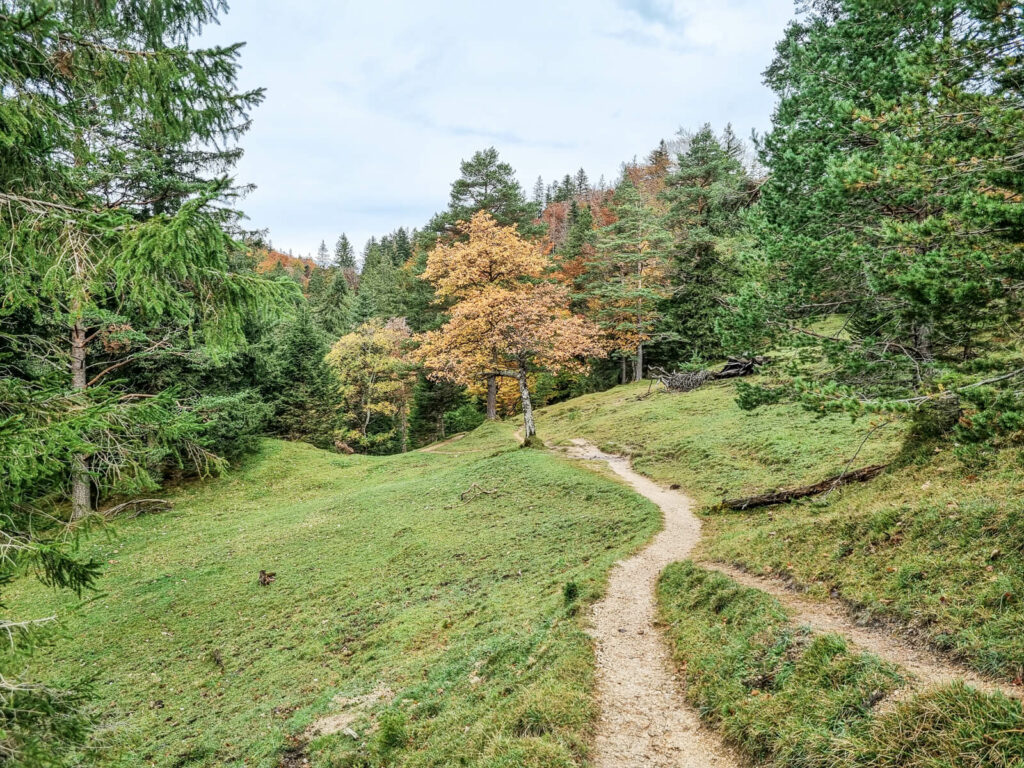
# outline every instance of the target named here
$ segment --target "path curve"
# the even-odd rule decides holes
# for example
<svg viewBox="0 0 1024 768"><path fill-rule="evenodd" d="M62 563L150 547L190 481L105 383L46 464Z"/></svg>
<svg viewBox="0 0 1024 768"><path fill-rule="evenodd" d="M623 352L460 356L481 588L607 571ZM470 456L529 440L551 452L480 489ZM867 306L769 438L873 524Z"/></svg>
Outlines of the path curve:
<svg viewBox="0 0 1024 768"><path fill-rule="evenodd" d="M959 680L979 690L990 693L997 691L1014 698L1024 698L1024 686L990 680L928 648L883 628L857 625L845 607L837 603L815 601L799 595L778 580L749 573L738 568L720 563L700 562L701 566L724 574L743 585L769 593L789 610L795 622L809 627L817 632L840 634L861 650L869 652L881 658L898 664L913 674L918 686L938 686Z"/></svg>
<svg viewBox="0 0 1024 768"><path fill-rule="evenodd" d="M683 494L666 489L633 471L626 458L605 454L584 440L576 439L566 453L570 458L604 462L639 493L657 504L664 513L664 528L645 549L613 567L605 596L593 606L591 634L595 641L597 664L597 688L600 710L593 761L595 768L735 768L739 763L721 740L702 725L696 712L685 702L667 645L655 627L656 608L655 585L662 570L671 563L686 558L700 538L700 521L692 512L690 500Z"/></svg>

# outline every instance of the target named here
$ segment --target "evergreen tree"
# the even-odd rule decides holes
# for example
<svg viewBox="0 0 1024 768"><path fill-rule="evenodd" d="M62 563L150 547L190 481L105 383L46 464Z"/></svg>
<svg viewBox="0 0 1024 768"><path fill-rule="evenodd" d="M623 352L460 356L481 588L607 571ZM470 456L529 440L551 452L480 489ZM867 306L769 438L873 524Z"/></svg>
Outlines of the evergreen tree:
<svg viewBox="0 0 1024 768"><path fill-rule="evenodd" d="M343 232L339 237L335 244L333 265L342 269L348 269L355 270L357 267L354 250L349 240Z"/></svg>
<svg viewBox="0 0 1024 768"><path fill-rule="evenodd" d="M354 301L344 271L336 267L326 270L316 270L310 280L309 303L313 318L321 330L330 338L336 338L351 330L353 323ZM314 283L318 286L314 290Z"/></svg>
<svg viewBox="0 0 1024 768"><path fill-rule="evenodd" d="M811 408L904 408L929 402L940 389L948 399L961 389L978 415L961 421L961 437L971 430L963 424L1010 424L1022 410L1016 367L996 387L967 387L977 380L970 372L1007 370L998 350L989 351L998 328L1012 327L1021 321L1020 286L1024 275L1020 197L1024 192L1024 150L1020 44L1024 13L1016 4L955 2L911 3L839 0L813 3L809 15L790 25L766 79L781 97L762 155L771 172L763 188L754 232L764 255L749 263L751 278L737 297L735 318L749 345L768 331L797 335L805 347L812 342L837 379L824 383L810 370L793 387ZM833 313L847 314L843 337L820 340L804 331L814 317ZM981 415L998 402L1002 416Z"/></svg>
<svg viewBox="0 0 1024 768"><path fill-rule="evenodd" d="M323 268L329 266L331 262L330 254L326 242L322 240L318 247L316 260L316 265Z"/></svg>
<svg viewBox="0 0 1024 768"><path fill-rule="evenodd" d="M677 237L671 260L672 295L661 306L664 315L661 348L671 362L684 362L694 358L709 359L720 352L716 323L723 297L730 292L730 280L736 274L723 239L733 236L739 228L739 213L750 199L746 175L741 162L743 147L728 126L720 140L706 123L689 140L686 151L677 156L677 169L666 178L666 187L662 196L669 205L664 223Z"/></svg>
<svg viewBox="0 0 1024 768"><path fill-rule="evenodd" d="M310 307L303 302L292 318L278 325L265 341L261 361L261 392L265 401L272 407L271 430L286 439L305 441L322 448L332 447L337 423L336 410L339 400L336 380L325 362L328 346L324 332L316 324Z"/></svg>
<svg viewBox="0 0 1024 768"><path fill-rule="evenodd" d="M590 192L590 185L588 177L584 169L580 168L577 172L574 179L575 191L577 195L585 195Z"/></svg>
<svg viewBox="0 0 1024 768"><path fill-rule="evenodd" d="M633 356L633 380L638 381L643 378L645 345L652 337L660 319L660 305L666 295L667 273L666 254L672 238L662 226L656 213L645 203L638 190L627 177L620 184L615 194L612 207L618 220L600 231L596 255L587 276L587 299L593 307L594 317L612 341L623 360L623 380L625 376L627 354Z"/></svg>
<svg viewBox="0 0 1024 768"><path fill-rule="evenodd" d="M488 212L500 225L507 226L516 225L523 236L530 237L542 234L543 227L533 223L539 212L534 204L527 201L510 165L500 160L497 150L492 147L475 153L469 160L462 162L460 169L461 175L452 185L448 211L434 217L427 229L436 234L453 234L457 222L470 220L475 213L482 210Z"/></svg>
<svg viewBox="0 0 1024 768"><path fill-rule="evenodd" d="M399 228L394 232L391 242L391 256L394 265L399 268L403 267L413 256L412 244L408 234L404 228Z"/></svg>
<svg viewBox="0 0 1024 768"><path fill-rule="evenodd" d="M404 316L405 301L401 288L401 272L388 252L391 248L390 239L386 238L379 243L375 237L371 237L364 250L363 267L360 275L354 321L359 324L364 324L375 318L384 320Z"/></svg>
<svg viewBox="0 0 1024 768"><path fill-rule="evenodd" d="M546 207L547 201L545 186L542 177L538 175L533 190L532 201L536 207L537 212L541 211Z"/></svg>
<svg viewBox="0 0 1024 768"><path fill-rule="evenodd" d="M253 275L244 248L234 240L239 218L229 205L238 193L222 175L239 156L234 141L247 129L249 110L262 99L260 91L242 92L236 86L238 46L193 51L188 44L194 32L217 18L221 2L165 3L156 13L145 3L6 3L0 18L0 145L4 154L0 167L0 235L7 254L0 279L4 305L0 315L0 453L4 456L0 495L5 542L0 549L0 586L25 567L35 567L47 583L80 591L92 585L99 566L67 550L71 537L58 525L66 499L76 520L90 513L95 499L152 488L164 463L195 460L204 471L216 460L204 447L202 417L182 404L175 390L142 393L125 388L133 368L173 352L187 354L197 343L222 352L242 340L245 319L277 303L285 284ZM6 625L10 642L0 656L6 691L0 698L0 736L5 760L13 765L60 765L88 733L80 693L26 682L20 656L44 628Z"/></svg>
<svg viewBox="0 0 1024 768"><path fill-rule="evenodd" d="M576 311L583 311L586 301L587 277L592 268L598 234L594 227L594 220L589 206L580 206L574 199L570 205L568 220L568 230L562 247L557 251L555 259L560 273L561 280L569 286L572 293L572 308Z"/></svg>

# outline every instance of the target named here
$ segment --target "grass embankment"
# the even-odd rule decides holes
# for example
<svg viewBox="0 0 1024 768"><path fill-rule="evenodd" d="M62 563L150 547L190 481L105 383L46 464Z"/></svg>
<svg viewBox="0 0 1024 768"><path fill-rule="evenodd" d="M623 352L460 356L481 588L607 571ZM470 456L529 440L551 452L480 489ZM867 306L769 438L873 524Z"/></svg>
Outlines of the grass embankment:
<svg viewBox="0 0 1024 768"><path fill-rule="evenodd" d="M560 444L574 437L585 437L606 451L631 456L636 470L664 484L678 483L702 505L710 505L726 497L742 497L773 488L804 485L841 472L860 444L869 427L866 423L851 425L850 418L834 414L820 419L797 406L787 405L751 412L742 411L736 404L733 383L716 383L685 394L668 393L657 384L648 397L649 382L618 387L551 406L539 412L539 431L544 438ZM883 462L893 453L898 436L893 428L878 431L879 438L867 442L857 459L857 466Z"/></svg>
<svg viewBox="0 0 1024 768"><path fill-rule="evenodd" d="M660 524L656 507L617 484L537 451L515 450L511 426L488 425L442 452L383 458L332 455L298 443L268 442L260 455L224 478L173 492L174 512L115 523L83 546L105 563L102 592L81 605L27 580L12 592L13 615L38 616L57 609L65 618L68 636L34 662L52 678L93 678L108 760L124 765L193 766L276 766L300 749L313 765L571 766L584 754L594 718L592 653L575 607L599 594L611 564L643 544ZM334 734L314 736L309 726L330 715ZM257 586L258 569L277 572L270 587ZM578 585L576 603L567 605L565 585Z"/></svg>
<svg viewBox="0 0 1024 768"><path fill-rule="evenodd" d="M825 502L820 498L740 513L711 514L705 518L704 539L696 557L733 563L759 573L781 576L819 597L838 596L863 614L910 628L982 672L1012 680L1024 675L1024 480L1019 456L1010 451L995 457L989 470L977 471L963 467L947 448L915 463L897 465L877 480L836 490ZM665 484L678 483L704 506L722 499L818 481L841 471L856 451L869 425L834 415L820 419L794 406L774 406L747 413L735 406L735 385L723 381L683 395L657 391L642 400L648 384L623 387L546 408L539 417L541 435L559 440L580 436L633 457L636 469ZM884 462L897 455L904 432L897 425L876 432L857 457L855 466Z"/></svg>
<svg viewBox="0 0 1024 768"><path fill-rule="evenodd" d="M685 670L688 697L705 719L747 755L763 765L785 767L872 768L978 766L1017 768L1024 753L1024 713L1020 702L998 694L988 695L954 684L893 703L885 699L903 683L901 670L870 655L853 651L839 635L813 635L791 623L779 602L760 591L742 587L726 577L688 562L673 564L662 575L658 587L660 612L676 657Z"/></svg>

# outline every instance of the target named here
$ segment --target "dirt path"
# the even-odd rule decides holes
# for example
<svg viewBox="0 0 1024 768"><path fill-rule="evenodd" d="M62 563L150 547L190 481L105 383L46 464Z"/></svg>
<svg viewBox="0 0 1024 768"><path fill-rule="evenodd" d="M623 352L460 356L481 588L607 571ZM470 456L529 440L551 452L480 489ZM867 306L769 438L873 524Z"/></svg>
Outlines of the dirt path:
<svg viewBox="0 0 1024 768"><path fill-rule="evenodd" d="M714 768L736 766L738 762L718 738L702 727L696 714L684 701L666 645L655 628L655 585L660 572L672 562L688 557L700 537L700 520L691 512L692 501L681 492L664 488L633 471L627 458L605 454L583 439L575 439L566 453L571 458L604 462L640 494L657 504L664 512L664 528L642 552L614 566L605 597L593 607L591 634L596 640L599 703L601 710L596 739L594 765L600 768L691 766ZM901 666L914 676L913 683L889 698L890 704L917 690L960 680L984 692L1001 692L1016 699L1024 698L1024 686L989 680L935 652L881 628L857 625L842 605L813 601L797 594L776 580L760 577L720 563L700 563L705 567L722 572L741 584L767 592L779 600L799 623L815 631L840 634L855 646Z"/></svg>
<svg viewBox="0 0 1024 768"><path fill-rule="evenodd" d="M606 596L593 607L591 632L596 644L598 688L600 711L593 764L599 768L734 768L739 763L719 739L701 725L698 715L686 704L665 643L655 628L655 584L660 573L669 563L686 558L700 537L700 522L692 513L689 499L680 493L664 489L633 471L625 458L605 454L584 440L575 440L567 453L570 458L607 462L611 469L642 495L657 503L664 513L664 528L643 551L617 564L611 572Z"/></svg>
<svg viewBox="0 0 1024 768"><path fill-rule="evenodd" d="M868 627L856 624L844 606L834 603L814 601L795 593L777 580L758 576L724 564L701 562L702 566L725 574L741 584L767 592L780 601L792 614L794 621L819 632L840 634L860 649L902 666L916 677L918 686L935 686L961 680L975 688L988 692L998 691L1015 698L1024 698L1024 687L990 680L968 669L955 664L940 654L880 627Z"/></svg>
<svg viewBox="0 0 1024 768"><path fill-rule="evenodd" d="M421 452L429 453L438 452L445 452L438 450L464 438L467 433L459 433L449 438L439 441L418 449Z"/></svg>

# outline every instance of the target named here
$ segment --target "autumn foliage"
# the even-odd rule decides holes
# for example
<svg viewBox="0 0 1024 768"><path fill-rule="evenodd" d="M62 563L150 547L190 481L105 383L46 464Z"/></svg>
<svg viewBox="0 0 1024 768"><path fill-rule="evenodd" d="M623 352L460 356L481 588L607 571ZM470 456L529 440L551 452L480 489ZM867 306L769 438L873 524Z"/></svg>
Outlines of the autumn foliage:
<svg viewBox="0 0 1024 768"><path fill-rule="evenodd" d="M447 323L438 330L425 334L420 354L432 377L447 379L467 385L495 376L514 378L519 385L528 439L535 433L529 396L529 373L540 370L551 372L584 369L586 358L604 356L599 330L591 322L570 312L568 289L542 278L548 265L539 244L522 239L514 227L501 227L487 212L480 212L462 226L468 240L450 245L439 245L430 253L423 277L434 284L439 300L454 300Z"/></svg>

